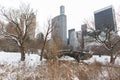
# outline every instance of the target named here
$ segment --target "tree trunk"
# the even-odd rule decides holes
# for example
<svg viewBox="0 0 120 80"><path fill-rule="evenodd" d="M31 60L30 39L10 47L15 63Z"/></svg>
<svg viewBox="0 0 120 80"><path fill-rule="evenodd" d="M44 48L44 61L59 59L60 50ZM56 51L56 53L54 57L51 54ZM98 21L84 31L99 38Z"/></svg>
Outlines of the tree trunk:
<svg viewBox="0 0 120 80"><path fill-rule="evenodd" d="M25 54L24 47L22 46L18 47L20 48L21 56L21 61L25 61Z"/></svg>
<svg viewBox="0 0 120 80"><path fill-rule="evenodd" d="M84 48L84 35L82 30L82 34L81 45L81 52L83 52Z"/></svg>
<svg viewBox="0 0 120 80"><path fill-rule="evenodd" d="M42 59L45 47L47 40L47 34L45 37L45 40L44 40L41 52L40 57L40 61L42 61Z"/></svg>
<svg viewBox="0 0 120 80"><path fill-rule="evenodd" d="M43 45L40 56L40 61L42 61L43 54L44 50L44 46Z"/></svg>
<svg viewBox="0 0 120 80"><path fill-rule="evenodd" d="M114 64L115 62L116 57L113 56L113 54L111 54L110 59L110 63Z"/></svg>

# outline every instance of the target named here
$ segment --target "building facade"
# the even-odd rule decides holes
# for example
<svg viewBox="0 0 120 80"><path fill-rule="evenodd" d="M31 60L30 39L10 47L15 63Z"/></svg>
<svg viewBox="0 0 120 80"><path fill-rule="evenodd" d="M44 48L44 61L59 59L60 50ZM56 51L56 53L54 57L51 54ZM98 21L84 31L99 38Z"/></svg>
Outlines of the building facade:
<svg viewBox="0 0 120 80"><path fill-rule="evenodd" d="M68 30L68 46L70 43L70 39L72 36L71 37L72 32L75 32L75 29L72 29Z"/></svg>
<svg viewBox="0 0 120 80"><path fill-rule="evenodd" d="M55 37L59 37L61 39L62 43L62 44L67 45L67 19L65 13L64 15L65 11L64 6L60 6L60 15L57 16L52 19L52 21L54 28L52 32L52 37L54 38Z"/></svg>
<svg viewBox="0 0 120 80"><path fill-rule="evenodd" d="M32 23L29 28L28 31L29 31L27 35L28 35L31 40L34 40L35 39L35 35L36 23L36 15L35 14L31 14L31 18L33 18Z"/></svg>
<svg viewBox="0 0 120 80"><path fill-rule="evenodd" d="M109 29L115 31L117 30L116 25L115 16L115 12L112 6L108 6L108 7L101 9L97 11L96 10L94 14L95 22L95 26L96 30L106 31L104 30Z"/></svg>
<svg viewBox="0 0 120 80"><path fill-rule="evenodd" d="M85 36L87 35L87 24L85 24L81 25L81 27L82 35Z"/></svg>
<svg viewBox="0 0 120 80"><path fill-rule="evenodd" d="M36 15L33 13L32 12L29 16L29 20L28 18L27 23L29 26L27 32L27 38L31 40L34 40L35 39L35 35L36 23ZM26 28L25 27L24 23L25 24L24 14L22 14L20 20L20 25L22 28Z"/></svg>

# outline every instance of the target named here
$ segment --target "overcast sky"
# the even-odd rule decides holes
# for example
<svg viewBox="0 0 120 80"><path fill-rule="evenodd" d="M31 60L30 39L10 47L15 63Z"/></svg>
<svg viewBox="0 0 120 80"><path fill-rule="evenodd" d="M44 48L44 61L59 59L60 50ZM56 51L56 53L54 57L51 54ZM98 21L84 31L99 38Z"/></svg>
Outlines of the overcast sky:
<svg viewBox="0 0 120 80"><path fill-rule="evenodd" d="M67 16L67 28L70 29L75 28L77 32L78 31L80 30L80 27L83 23L86 18L87 20L91 18L93 18L94 12L95 11L108 6L110 5L114 5L112 6L114 7L116 12L120 9L120 0L0 0L0 5L3 6L8 7L6 8L15 7L15 8L20 6L18 5L21 3L29 3L34 10L37 10L37 21L39 24L39 29L43 27L44 27L44 25L47 21L47 19L52 18L60 14L60 8L58 8L62 5L66 6L65 7L65 13Z"/></svg>

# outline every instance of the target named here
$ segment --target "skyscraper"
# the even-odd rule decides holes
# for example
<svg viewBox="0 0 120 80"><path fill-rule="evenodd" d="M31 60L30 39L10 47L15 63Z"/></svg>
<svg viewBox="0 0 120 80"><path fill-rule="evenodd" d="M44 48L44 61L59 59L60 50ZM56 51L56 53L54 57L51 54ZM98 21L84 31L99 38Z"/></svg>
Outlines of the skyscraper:
<svg viewBox="0 0 120 80"><path fill-rule="evenodd" d="M29 36L29 38L33 40L34 38L35 40L35 35L36 23L36 16L33 12L31 15L31 18L33 18L32 22L29 29L27 30L29 31L27 35Z"/></svg>
<svg viewBox="0 0 120 80"><path fill-rule="evenodd" d="M52 37L55 36L53 37L57 36L60 37L60 38L62 42L62 44L67 45L67 21L65 13L65 7L64 6L60 6L60 15L57 16L52 19L53 24L54 28L52 32Z"/></svg>
<svg viewBox="0 0 120 80"><path fill-rule="evenodd" d="M95 20L95 26L96 30L106 31L104 30L109 29L114 31L118 30L116 28L115 13L114 10L112 6L108 6L108 7L101 9L97 11L96 10L94 14Z"/></svg>
<svg viewBox="0 0 120 80"><path fill-rule="evenodd" d="M77 50L77 48L79 45L78 38L77 34L74 29L72 31L71 29L69 41L69 45L71 46L73 50Z"/></svg>
<svg viewBox="0 0 120 80"><path fill-rule="evenodd" d="M26 36L27 40L29 37L30 40L34 40L35 39L35 35L36 23L36 15L33 13L31 13L28 20L27 19L27 23L29 27L27 27L27 29L26 34L27 32ZM16 29L17 28L13 26L16 26L15 23L9 22L6 26L6 28L7 32L8 32L15 35L17 34ZM25 29L25 22L24 15L23 13L20 17L20 21L18 22L19 24L19 29L20 27L22 31L23 30Z"/></svg>
<svg viewBox="0 0 120 80"><path fill-rule="evenodd" d="M33 13L31 13L29 17L28 24L29 22L29 26L27 32L27 38L31 39L29 40L34 40L35 39L35 35L36 23L36 15ZM21 22L20 20L21 23L21 26L24 26L24 21L25 23L24 19L24 15L25 14L21 15L21 20L20 18Z"/></svg>
<svg viewBox="0 0 120 80"><path fill-rule="evenodd" d="M81 27L82 35L85 36L87 35L87 24L85 24L81 25Z"/></svg>
<svg viewBox="0 0 120 80"><path fill-rule="evenodd" d="M70 39L72 36L71 37L72 32L75 32L75 29L72 29L68 30L68 44L70 44Z"/></svg>

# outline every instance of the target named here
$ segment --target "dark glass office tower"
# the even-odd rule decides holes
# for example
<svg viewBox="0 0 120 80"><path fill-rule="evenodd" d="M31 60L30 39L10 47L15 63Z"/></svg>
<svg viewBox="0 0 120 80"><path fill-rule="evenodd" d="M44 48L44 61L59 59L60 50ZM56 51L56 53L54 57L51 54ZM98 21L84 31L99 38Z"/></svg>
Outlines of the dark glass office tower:
<svg viewBox="0 0 120 80"><path fill-rule="evenodd" d="M116 25L115 16L115 12L112 6L111 6L104 8L97 11L96 10L94 14L95 22L95 26L96 30L106 31L104 30L109 29L115 31L117 30Z"/></svg>

